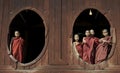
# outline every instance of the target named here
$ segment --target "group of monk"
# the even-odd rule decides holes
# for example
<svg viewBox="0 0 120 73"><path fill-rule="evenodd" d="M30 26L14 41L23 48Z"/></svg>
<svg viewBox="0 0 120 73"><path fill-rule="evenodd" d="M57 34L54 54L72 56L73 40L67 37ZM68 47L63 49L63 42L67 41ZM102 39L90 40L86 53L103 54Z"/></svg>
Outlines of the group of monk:
<svg viewBox="0 0 120 73"><path fill-rule="evenodd" d="M76 51L77 56L78 56L84 60L82 61L88 62L86 63L94 64L99 63L107 59L107 57L110 51L112 46L111 45L111 38L112 40L111 36L109 36L107 28L106 30L105 28L102 32L102 33L104 37L100 39L94 36L95 34L94 30L92 29L90 30L86 30L85 33L85 38L84 36L82 42L79 42L79 35L77 34L74 35L74 40L76 41L72 44L74 44L74 47ZM20 37L20 33L19 31L15 31L14 35L16 36L12 38L10 45L10 51L11 53L14 57L16 59L20 62L23 62L24 55L23 57L24 39L23 41L22 37Z"/></svg>
<svg viewBox="0 0 120 73"><path fill-rule="evenodd" d="M74 45L76 52L77 56L78 56L84 60L82 61L84 61L91 64L96 64L101 62L107 59L108 55L110 52L112 46L110 45L112 45L111 42L112 37L110 35L109 37L108 30L107 29L103 29L102 31L102 35L105 37L98 39L100 38L98 38L94 36L95 34L94 30L93 29L89 30L86 30L85 33L85 38L84 36L82 42L79 42L79 35L77 34L74 35L74 41L75 39Z"/></svg>

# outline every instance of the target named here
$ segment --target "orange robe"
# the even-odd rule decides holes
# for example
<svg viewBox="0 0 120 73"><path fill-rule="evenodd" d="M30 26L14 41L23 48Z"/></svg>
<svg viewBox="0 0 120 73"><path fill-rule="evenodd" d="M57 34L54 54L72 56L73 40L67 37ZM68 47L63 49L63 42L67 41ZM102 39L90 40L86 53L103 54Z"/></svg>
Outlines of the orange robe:
<svg viewBox="0 0 120 73"><path fill-rule="evenodd" d="M98 63L103 61L107 59L108 54L110 51L112 46L111 43L111 36L106 36L108 37L105 37L102 39L108 41L106 42L101 42L96 49L96 53L95 62Z"/></svg>
<svg viewBox="0 0 120 73"><path fill-rule="evenodd" d="M18 60L20 62L24 61L23 60L23 50L24 40L20 37L15 37L12 39L11 46L11 50L12 54L16 60Z"/></svg>

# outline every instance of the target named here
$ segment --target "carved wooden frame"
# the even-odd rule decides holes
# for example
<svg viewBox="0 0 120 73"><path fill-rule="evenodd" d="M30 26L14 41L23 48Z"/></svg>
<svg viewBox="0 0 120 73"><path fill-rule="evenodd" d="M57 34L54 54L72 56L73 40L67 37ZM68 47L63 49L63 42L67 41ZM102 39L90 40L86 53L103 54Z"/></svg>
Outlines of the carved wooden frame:
<svg viewBox="0 0 120 73"><path fill-rule="evenodd" d="M112 48L111 48L111 51L110 54L108 55L108 57L106 61L103 61L104 62L98 63L98 64L93 64L93 65L92 64L89 64L80 59L76 56L76 59L78 59L80 61L80 63L82 63L81 67L83 67L83 69L88 69L89 70L90 69L94 70L94 69L98 69L99 70L99 69L104 69L110 66L108 66L108 62L110 58L114 55L115 47L116 46L116 31L115 28L112 26L111 19L108 19L108 16L110 18L110 15L109 12L110 10L107 11L99 11L100 9L97 9L97 8L92 8L92 9L97 9L98 11L101 12L105 17L107 19L111 26L110 26L110 33L112 37ZM78 17L80 13L86 9L89 9L89 8L83 8L81 11L81 12L77 12L78 14L75 15L76 17L74 17L73 27L74 26L74 22L75 22L77 16ZM76 55L74 54L74 49L72 48L73 54ZM91 9L91 8L90 8ZM109 15L108 15L109 14ZM72 39L72 38L71 38ZM72 42L72 41L71 41Z"/></svg>
<svg viewBox="0 0 120 73"><path fill-rule="evenodd" d="M46 22L44 21L45 19L44 20L45 16L43 16L43 14L38 10L36 8L26 7L27 8L22 8L18 10L13 11L15 12L11 12L9 13L13 16L11 16L9 26L10 24L17 14L21 12L22 11L27 10L31 10L38 14L41 18L42 18L45 29L45 44L42 51L41 52L37 57L38 58L36 58L32 61L28 63L23 63L17 62L17 61L13 56L8 53L10 52L9 49L8 44L6 45L7 47L7 51L11 60L16 64L16 66L22 66L23 67L32 65L39 61L41 58L42 57L43 57L47 49L46 48L48 44L48 28ZM7 30L8 33L10 31L8 30ZM9 27L7 28L9 29ZM17 68L18 67L16 67L16 68Z"/></svg>

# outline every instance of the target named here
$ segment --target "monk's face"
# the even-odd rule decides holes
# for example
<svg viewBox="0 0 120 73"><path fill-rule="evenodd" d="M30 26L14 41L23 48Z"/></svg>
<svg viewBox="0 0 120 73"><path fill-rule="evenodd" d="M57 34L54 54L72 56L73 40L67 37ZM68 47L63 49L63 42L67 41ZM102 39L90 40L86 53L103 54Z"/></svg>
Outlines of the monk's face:
<svg viewBox="0 0 120 73"><path fill-rule="evenodd" d="M20 35L19 31L15 31L15 37L19 37Z"/></svg>
<svg viewBox="0 0 120 73"><path fill-rule="evenodd" d="M104 29L103 31L103 35L106 36L108 36L108 32L107 29Z"/></svg>
<svg viewBox="0 0 120 73"><path fill-rule="evenodd" d="M90 33L93 37L95 33L94 30L90 30Z"/></svg>
<svg viewBox="0 0 120 73"><path fill-rule="evenodd" d="M74 36L74 40L77 41L79 41L79 35L75 34Z"/></svg>
<svg viewBox="0 0 120 73"><path fill-rule="evenodd" d="M85 33L86 36L90 36L90 31L88 30L86 30Z"/></svg>

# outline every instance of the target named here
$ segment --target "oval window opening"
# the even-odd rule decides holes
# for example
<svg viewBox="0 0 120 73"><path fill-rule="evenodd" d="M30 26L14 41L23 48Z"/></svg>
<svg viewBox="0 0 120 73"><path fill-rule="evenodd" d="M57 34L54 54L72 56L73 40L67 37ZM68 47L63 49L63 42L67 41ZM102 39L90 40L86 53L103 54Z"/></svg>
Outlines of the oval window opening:
<svg viewBox="0 0 120 73"><path fill-rule="evenodd" d="M95 9L90 8L85 10L77 17L77 19L75 21L73 28L73 44L75 51L74 49L75 54L81 58L82 58L83 61L88 63L91 64L96 64L106 60L108 55L109 55L111 48L112 47L111 43L112 39L111 41L110 30L110 25L108 21L104 15L97 10Z"/></svg>
<svg viewBox="0 0 120 73"><path fill-rule="evenodd" d="M9 27L8 42L9 49L10 51L10 55L11 53L13 57L19 62L23 63L27 63L32 61L41 53L43 48L45 44L45 26L44 26L42 18L36 13L34 11L30 10L24 10L22 11L15 16L11 23ZM20 37L22 38L18 38L17 35Z"/></svg>

